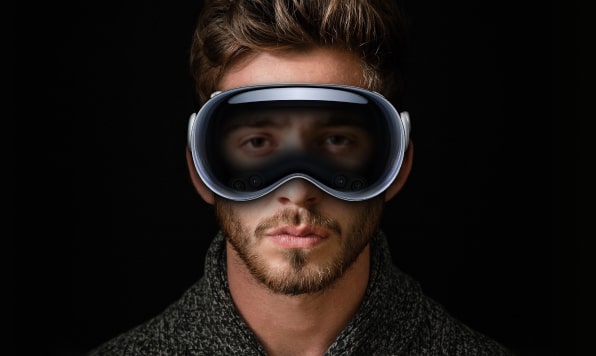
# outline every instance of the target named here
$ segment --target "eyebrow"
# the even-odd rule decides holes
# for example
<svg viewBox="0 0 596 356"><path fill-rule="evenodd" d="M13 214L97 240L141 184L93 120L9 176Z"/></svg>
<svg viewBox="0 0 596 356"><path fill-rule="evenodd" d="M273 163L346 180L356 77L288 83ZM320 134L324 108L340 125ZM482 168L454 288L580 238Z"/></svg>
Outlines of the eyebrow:
<svg viewBox="0 0 596 356"><path fill-rule="evenodd" d="M359 115L355 115L352 113L343 114L334 115L326 118L319 126L326 126L324 127L333 126L342 126L346 125L364 127L368 126L366 119Z"/></svg>
<svg viewBox="0 0 596 356"><path fill-rule="evenodd" d="M278 120L274 120L270 117L266 116L261 116L253 114L243 115L239 115L233 118L228 118L226 122L222 127L225 133L239 128L246 127L256 128L269 127L281 127L285 125Z"/></svg>

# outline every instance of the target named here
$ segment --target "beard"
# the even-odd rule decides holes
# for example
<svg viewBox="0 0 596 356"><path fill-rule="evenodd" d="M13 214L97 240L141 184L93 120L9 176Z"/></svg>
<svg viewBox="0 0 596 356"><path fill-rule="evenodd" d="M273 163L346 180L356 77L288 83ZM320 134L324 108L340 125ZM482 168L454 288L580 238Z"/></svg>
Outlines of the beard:
<svg viewBox="0 0 596 356"><path fill-rule="evenodd" d="M355 213L350 225L342 227L336 220L328 217L316 211L301 209L287 209L280 212L259 222L254 231L249 231L243 224L235 210L232 202L221 198L216 198L215 209L220 226L225 234L228 241L236 252L252 275L275 294L294 295L322 292L332 286L353 264L377 231L383 208L383 198L376 198L365 202L351 203L359 205L350 209ZM285 225L297 225L303 224L323 228L329 231L339 239L339 247L334 254L330 254L322 261L313 261L312 250L297 248L283 251L284 268L273 268L259 250L257 243L262 237L265 230Z"/></svg>

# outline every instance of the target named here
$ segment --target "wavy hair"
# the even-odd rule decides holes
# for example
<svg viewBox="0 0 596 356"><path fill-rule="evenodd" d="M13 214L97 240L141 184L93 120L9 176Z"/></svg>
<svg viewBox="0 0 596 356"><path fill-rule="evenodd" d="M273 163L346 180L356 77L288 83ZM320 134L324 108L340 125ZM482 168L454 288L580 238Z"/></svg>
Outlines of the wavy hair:
<svg viewBox="0 0 596 356"><path fill-rule="evenodd" d="M216 87L227 67L247 54L269 51L298 50L320 47L333 47L357 53L361 59L365 88L382 93L392 101L399 94L401 66L405 44L405 27L397 0L205 0L193 37L190 54L190 68L201 104L205 102Z"/></svg>

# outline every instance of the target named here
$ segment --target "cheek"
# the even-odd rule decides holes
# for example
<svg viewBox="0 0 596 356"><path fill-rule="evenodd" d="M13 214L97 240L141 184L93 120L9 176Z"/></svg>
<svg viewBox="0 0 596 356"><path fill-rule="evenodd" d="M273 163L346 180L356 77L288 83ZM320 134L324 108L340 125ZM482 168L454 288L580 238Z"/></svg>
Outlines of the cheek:
<svg viewBox="0 0 596 356"><path fill-rule="evenodd" d="M379 223L381 214L382 214L384 203L383 196L381 195L367 201L361 202L355 202L347 207L345 205L342 209L338 208L337 211L344 212L344 216L341 216L347 224L352 225L356 224L358 225L365 224L368 226L375 226ZM358 226L354 227L358 229Z"/></svg>
<svg viewBox="0 0 596 356"><path fill-rule="evenodd" d="M217 197L216 202L217 210L229 217L233 217L234 224L239 224L245 232L252 232L255 228L260 220L267 216L268 210L261 200L252 201L239 203L225 200Z"/></svg>

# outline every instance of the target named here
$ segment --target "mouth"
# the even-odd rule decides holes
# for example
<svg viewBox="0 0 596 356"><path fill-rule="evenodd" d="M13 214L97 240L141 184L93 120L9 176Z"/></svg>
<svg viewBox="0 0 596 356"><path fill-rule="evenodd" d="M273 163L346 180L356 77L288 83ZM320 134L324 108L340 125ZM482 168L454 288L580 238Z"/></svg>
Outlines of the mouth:
<svg viewBox="0 0 596 356"><path fill-rule="evenodd" d="M272 229L266 232L265 236L270 239L279 246L285 248L311 248L319 244L328 238L329 234L325 229L306 225L300 225L296 226L286 226Z"/></svg>

